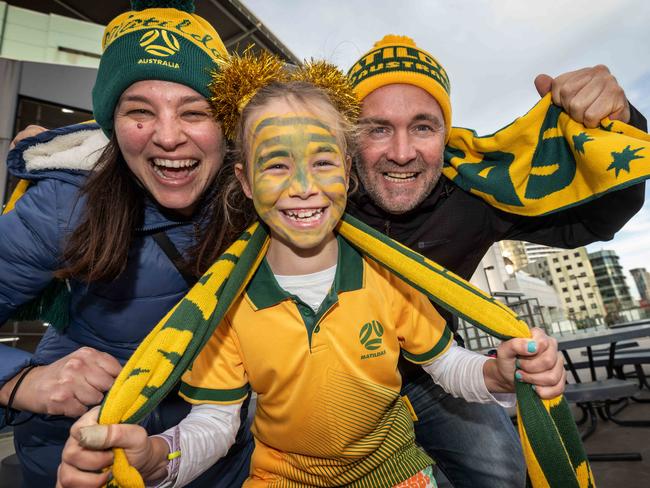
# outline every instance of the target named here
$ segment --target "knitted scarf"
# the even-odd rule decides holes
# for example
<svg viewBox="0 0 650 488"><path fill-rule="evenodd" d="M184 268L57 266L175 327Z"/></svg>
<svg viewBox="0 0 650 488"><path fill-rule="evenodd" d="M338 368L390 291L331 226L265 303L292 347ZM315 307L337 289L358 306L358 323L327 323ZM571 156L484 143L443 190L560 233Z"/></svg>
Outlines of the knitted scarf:
<svg viewBox="0 0 650 488"><path fill-rule="evenodd" d="M603 120L599 128L588 129L572 119L551 101L549 93L525 115L494 134L480 137L472 130L453 127L446 147L443 173L458 186L481 197L489 204L510 213L531 216L538 216L562 210L588 201L608 192L630 186L648 178L650 171L650 136L645 132L618 121Z"/></svg>
<svg viewBox="0 0 650 488"><path fill-rule="evenodd" d="M151 332L127 363L106 397L99 418L100 423L106 424L122 422L136 423L152 410L170 391L224 317L233 301L244 289L266 252L268 237L265 227L256 223L244 233L206 273L179 303ZM359 251L382 265L428 296L431 300L492 335L504 340L516 337L530 337L529 327L504 305L449 271L346 214L337 227L337 232ZM541 400L528 384L518 383L516 389L518 404L518 424L531 481L534 487L593 487L593 479L579 435L566 401L561 397L551 400ZM115 449L114 477L108 486L128 488L145 486L137 471L129 465L122 449Z"/></svg>

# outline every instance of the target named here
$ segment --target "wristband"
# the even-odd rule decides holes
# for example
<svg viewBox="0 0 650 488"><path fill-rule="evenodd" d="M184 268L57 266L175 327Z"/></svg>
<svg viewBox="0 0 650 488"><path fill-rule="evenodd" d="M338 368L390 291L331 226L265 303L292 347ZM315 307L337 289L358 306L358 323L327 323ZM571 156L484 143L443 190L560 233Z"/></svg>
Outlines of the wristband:
<svg viewBox="0 0 650 488"><path fill-rule="evenodd" d="M5 426L17 426L27 422L35 414L32 414L26 419L20 422L15 422L16 410L12 409L12 405L14 401L17 392L20 386L24 379L31 370L39 365L33 364L28 366L23 370L19 379L18 379L11 392L5 409Z"/></svg>

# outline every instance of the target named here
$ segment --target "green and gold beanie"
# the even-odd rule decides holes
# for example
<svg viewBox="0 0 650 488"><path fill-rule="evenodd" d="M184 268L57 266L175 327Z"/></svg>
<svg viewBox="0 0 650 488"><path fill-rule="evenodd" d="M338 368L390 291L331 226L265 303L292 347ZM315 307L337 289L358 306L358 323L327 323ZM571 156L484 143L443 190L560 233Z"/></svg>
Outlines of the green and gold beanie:
<svg viewBox="0 0 650 488"><path fill-rule="evenodd" d="M447 73L437 60L427 52L419 48L410 37L389 34L374 44L373 48L362 56L348 71L348 76L360 101L373 91L383 86L391 84L410 84L418 87L426 91L434 97L441 107L445 121L446 139L450 136L451 120L450 83Z"/></svg>
<svg viewBox="0 0 650 488"><path fill-rule="evenodd" d="M132 83L144 80L160 80L174 82L188 86L205 96L209 96L208 85L210 81L210 72L218 58L227 54L226 48L215 29L203 18L194 14L194 2L190 0L131 0L132 11L126 12L113 19L105 29L102 41L103 52L93 92L94 118L110 138L113 128L114 111L120 96Z"/></svg>

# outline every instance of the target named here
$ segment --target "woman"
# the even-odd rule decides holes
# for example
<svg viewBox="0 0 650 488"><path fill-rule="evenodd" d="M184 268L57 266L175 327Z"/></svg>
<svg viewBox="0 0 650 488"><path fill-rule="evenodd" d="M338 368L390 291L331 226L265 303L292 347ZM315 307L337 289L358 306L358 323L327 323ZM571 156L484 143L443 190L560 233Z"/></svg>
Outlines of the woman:
<svg viewBox="0 0 650 488"><path fill-rule="evenodd" d="M15 442L26 486L54 486L62 448L73 420L101 400L128 357L153 326L184 295L194 278L186 258L199 243L195 237L201 229L200 202L215 191L215 178L224 158L224 143L220 125L212 118L206 98L209 75L217 55L227 52L216 32L204 19L192 14L193 2L173 2L183 8L143 8L135 1L132 10L119 16L105 28L104 49L93 94L94 111L97 122L110 141L104 152L105 137L86 137L95 126L80 126L41 134L32 148L19 145L8 163L14 176L31 180L32 186L11 211L0 218L0 274L12 281L0 283L0 323L9 319L19 306L37 297L55 277L65 281L70 297L68 325L49 328L33 356L5 346L0 377L0 406L10 406L4 419L15 426ZM216 467L207 486L238 486L240 473L246 474L251 447L248 430L225 462ZM144 425L151 434L177 423L189 409L173 395ZM57 157L42 159L49 150Z"/></svg>

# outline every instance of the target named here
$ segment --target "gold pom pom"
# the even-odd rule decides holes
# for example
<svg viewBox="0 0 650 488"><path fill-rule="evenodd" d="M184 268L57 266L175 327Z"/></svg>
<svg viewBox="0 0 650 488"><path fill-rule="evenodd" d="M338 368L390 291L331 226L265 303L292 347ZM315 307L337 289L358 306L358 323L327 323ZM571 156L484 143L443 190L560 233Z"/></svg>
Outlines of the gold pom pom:
<svg viewBox="0 0 650 488"><path fill-rule="evenodd" d="M403 36L391 34L388 34L380 40L375 43L373 47L380 47L388 45L400 45L412 47L417 47L413 39L407 36Z"/></svg>
<svg viewBox="0 0 650 488"><path fill-rule="evenodd" d="M360 111L360 104L347 77L334 65L323 61L316 61L312 59L304 64L293 72L290 77L291 80L309 82L325 90L336 109L352 124L356 124Z"/></svg>
<svg viewBox="0 0 650 488"><path fill-rule="evenodd" d="M210 101L215 119L221 122L225 137L231 141L235 138L240 116L244 108L260 89L274 82L301 81L311 83L325 90L336 109L354 125L357 121L360 110L359 102L346 76L335 66L323 61L310 61L292 71L288 69L280 58L266 51L255 55L249 48L241 55L234 54L221 60L218 68L212 72L212 80L209 86L210 94Z"/></svg>
<svg viewBox="0 0 650 488"><path fill-rule="evenodd" d="M222 60L219 64L219 68L212 72L212 80L208 87L211 94L210 101L215 119L222 123L224 134L227 139L233 140L235 136L240 114L243 109L259 89L275 81L285 81L287 77L282 59L266 51L256 54L249 48L242 55L234 54Z"/></svg>

